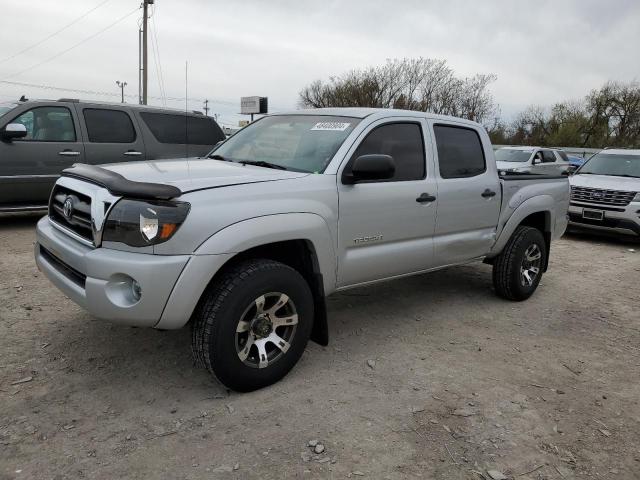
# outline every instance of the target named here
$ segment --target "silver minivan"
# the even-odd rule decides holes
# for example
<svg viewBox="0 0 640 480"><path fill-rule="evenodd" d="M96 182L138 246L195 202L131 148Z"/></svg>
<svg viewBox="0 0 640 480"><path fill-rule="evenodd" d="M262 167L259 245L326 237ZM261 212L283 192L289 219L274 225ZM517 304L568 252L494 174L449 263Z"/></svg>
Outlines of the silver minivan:
<svg viewBox="0 0 640 480"><path fill-rule="evenodd" d="M494 153L496 158L497 166L499 171L518 173L529 173L553 175L561 174L571 170L571 165L567 156L562 150L549 148L533 147L524 146L522 147L505 147L497 149Z"/></svg>
<svg viewBox="0 0 640 480"><path fill-rule="evenodd" d="M51 190L61 171L75 163L99 164L171 158L181 158L203 156L225 137L215 120L198 113L139 105L81 101L73 99L39 100L0 104L0 212L39 210L46 207Z"/></svg>

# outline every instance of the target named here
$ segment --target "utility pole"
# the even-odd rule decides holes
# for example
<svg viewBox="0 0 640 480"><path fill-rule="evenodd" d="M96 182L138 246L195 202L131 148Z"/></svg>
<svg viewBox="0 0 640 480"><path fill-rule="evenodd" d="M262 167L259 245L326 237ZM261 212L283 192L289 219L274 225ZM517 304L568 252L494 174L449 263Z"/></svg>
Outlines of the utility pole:
<svg viewBox="0 0 640 480"><path fill-rule="evenodd" d="M147 46L148 28L148 6L154 4L154 0L143 0L143 16L142 39L142 104L147 105L148 83L148 50Z"/></svg>
<svg viewBox="0 0 640 480"><path fill-rule="evenodd" d="M204 102L204 108L205 116L208 116L208 113L210 109L208 106L208 104L209 102L207 98Z"/></svg>
<svg viewBox="0 0 640 480"><path fill-rule="evenodd" d="M142 97L142 30L143 29L139 28L138 35L138 52L139 56L138 79L138 103L142 105L143 104Z"/></svg>
<svg viewBox="0 0 640 480"><path fill-rule="evenodd" d="M121 103L125 103L124 98L124 89L127 85L127 82L121 82L118 80L117 79L116 83L119 88L120 86L121 92Z"/></svg>

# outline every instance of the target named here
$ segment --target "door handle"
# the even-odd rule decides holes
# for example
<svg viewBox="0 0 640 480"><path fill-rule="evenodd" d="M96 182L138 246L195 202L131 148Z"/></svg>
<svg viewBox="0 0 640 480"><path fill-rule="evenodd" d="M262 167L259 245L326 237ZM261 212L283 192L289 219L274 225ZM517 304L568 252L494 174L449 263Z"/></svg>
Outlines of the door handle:
<svg viewBox="0 0 640 480"><path fill-rule="evenodd" d="M481 195L484 198L490 198L495 196L496 194L496 192L491 190L487 188Z"/></svg>
<svg viewBox="0 0 640 480"><path fill-rule="evenodd" d="M65 150L60 152L59 151L58 155L63 156L68 156L72 157L79 156L81 152L69 150Z"/></svg>
<svg viewBox="0 0 640 480"><path fill-rule="evenodd" d="M124 152L124 155L129 156L138 156L142 155L142 152L138 151L131 150Z"/></svg>
<svg viewBox="0 0 640 480"><path fill-rule="evenodd" d="M416 197L416 202L421 203L425 203L434 202L436 199L436 197L427 193L422 193L417 199Z"/></svg>

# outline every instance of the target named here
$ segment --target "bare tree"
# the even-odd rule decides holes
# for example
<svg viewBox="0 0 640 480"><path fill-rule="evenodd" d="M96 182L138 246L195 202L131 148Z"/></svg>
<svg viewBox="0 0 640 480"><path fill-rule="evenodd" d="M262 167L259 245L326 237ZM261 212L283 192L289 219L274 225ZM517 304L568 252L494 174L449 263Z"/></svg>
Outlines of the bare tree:
<svg viewBox="0 0 640 480"><path fill-rule="evenodd" d="M467 78L458 78L444 60L429 59L420 57L415 59L399 59L389 60L382 66L350 71L338 77L331 77L326 83L319 80L313 82L300 92L300 102L302 106L315 108L328 107L358 107L399 108L459 116L481 122L489 119L498 111L488 87L495 80L497 76L480 74Z"/></svg>

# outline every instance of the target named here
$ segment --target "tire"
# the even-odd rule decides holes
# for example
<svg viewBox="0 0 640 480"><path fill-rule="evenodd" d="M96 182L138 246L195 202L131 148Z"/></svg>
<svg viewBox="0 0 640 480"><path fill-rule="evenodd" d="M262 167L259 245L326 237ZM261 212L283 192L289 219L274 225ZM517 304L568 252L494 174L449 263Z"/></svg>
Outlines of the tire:
<svg viewBox="0 0 640 480"><path fill-rule="evenodd" d="M497 294L506 299L516 301L522 301L527 299L536 291L542 276L544 267L546 263L547 253L546 243L542 232L536 228L524 226L520 226L515 231L499 256L495 258L493 266L493 283ZM539 272L533 277L533 268L537 268ZM529 259L537 257L534 262Z"/></svg>
<svg viewBox="0 0 640 480"><path fill-rule="evenodd" d="M308 342L313 324L314 305L312 293L306 281L296 270L282 263L265 259L253 259L239 263L225 272L205 291L192 320L192 352L197 363L205 367L230 389L241 392L252 391L275 383L287 374L299 360Z"/></svg>

